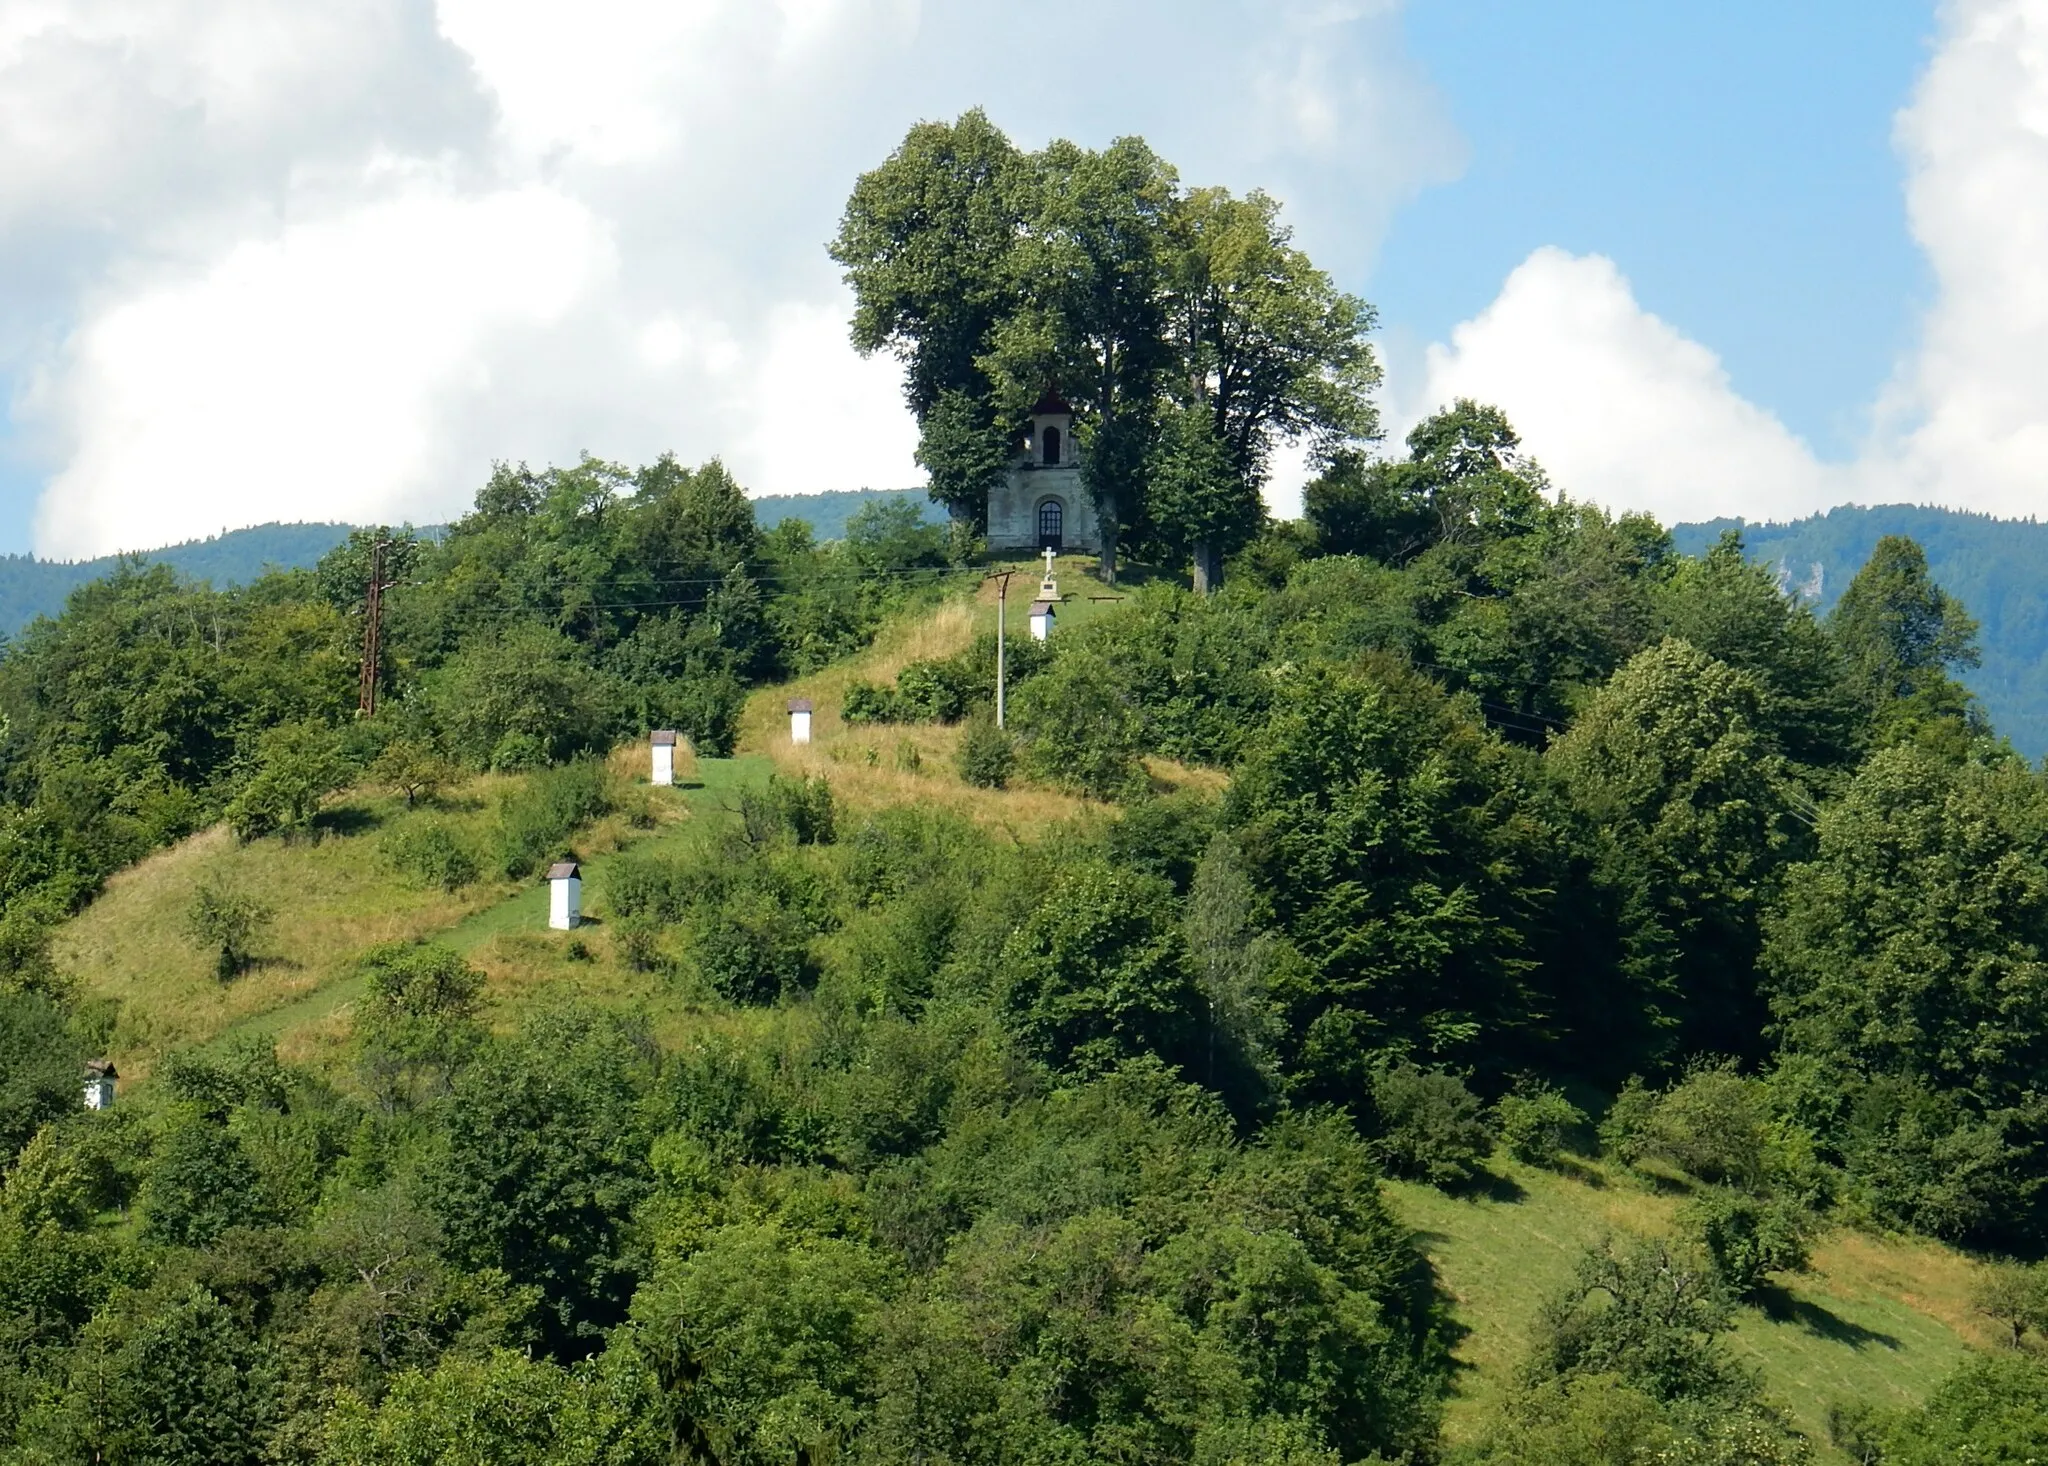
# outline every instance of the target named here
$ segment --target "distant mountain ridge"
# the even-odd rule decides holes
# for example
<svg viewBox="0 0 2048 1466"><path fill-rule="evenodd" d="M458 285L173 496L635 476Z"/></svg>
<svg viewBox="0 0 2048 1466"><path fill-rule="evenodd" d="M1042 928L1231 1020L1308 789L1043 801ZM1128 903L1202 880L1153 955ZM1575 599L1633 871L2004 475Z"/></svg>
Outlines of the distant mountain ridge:
<svg viewBox="0 0 2048 1466"><path fill-rule="evenodd" d="M1805 595L1825 615L1882 536L1903 533L1922 544L1937 582L1961 600L1980 623L1983 664L1963 679L1981 699L1999 731L2032 759L2048 754L2048 524L1922 506L1892 505L1869 507L1845 506L1790 523L1756 523L1729 518L1673 526L1674 543L1686 554L1701 554L1729 529L1740 532L1750 558L1776 566L1788 590ZM142 559L221 586L246 583L270 569L308 568L348 535L351 525L322 522L260 525L143 553ZM55 615L73 589L113 570L119 556L60 563L0 555L0 633L13 635L39 615ZM791 517L807 521L820 541L842 537L847 520L865 504L907 499L939 517L920 489L839 491L808 495L765 496L754 500L756 516L765 528Z"/></svg>
<svg viewBox="0 0 2048 1466"><path fill-rule="evenodd" d="M1981 666L1961 678L1982 701L1996 729L2031 759L2048 754L2048 524L1924 506L1886 505L1869 507L1845 506L1789 523L1754 523L1729 518L1672 527L1677 548L1690 555L1704 552L1727 530L1741 532L1748 557L1776 567L1787 589L1805 595L1821 614L1829 611L1882 536L1907 535L1924 547L1933 579L1961 601L1980 626Z"/></svg>
<svg viewBox="0 0 2048 1466"><path fill-rule="evenodd" d="M223 586L250 582L269 569L308 568L347 537L353 527L342 523L268 523L139 553L143 562L168 564L185 576ZM0 633L12 636L40 615L57 615L72 590L111 572L124 556L112 555L74 562L47 561L24 555L0 555Z"/></svg>

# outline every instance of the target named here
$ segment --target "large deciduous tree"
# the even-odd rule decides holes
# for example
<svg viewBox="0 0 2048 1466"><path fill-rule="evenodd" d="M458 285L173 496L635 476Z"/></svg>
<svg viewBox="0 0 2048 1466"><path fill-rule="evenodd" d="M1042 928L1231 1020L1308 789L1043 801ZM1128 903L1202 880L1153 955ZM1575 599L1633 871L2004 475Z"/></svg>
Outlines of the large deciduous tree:
<svg viewBox="0 0 2048 1466"><path fill-rule="evenodd" d="M1762 698L1753 679L1675 638L1636 656L1604 687L1548 757L1602 841L1608 878L1629 891L1633 910L1631 959L1679 1022L1686 1047L1740 1053L1754 1045L1763 1020L1753 982L1759 908L1787 841L1781 757L1757 726Z"/></svg>
<svg viewBox="0 0 2048 1466"><path fill-rule="evenodd" d="M1951 1237L2025 1225L2019 1203L2039 1193L2041 1164L2028 1153L2044 1125L2037 1081L2048 1060L2048 858L2043 857L2048 801L2038 778L2019 763L1955 765L1939 751L1907 743L1874 754L1841 797L1821 814L1815 858L1788 869L1763 951L1781 1049L1781 1090L1843 1162L1880 1216Z"/></svg>
<svg viewBox="0 0 2048 1466"><path fill-rule="evenodd" d="M933 495L959 515L979 521L985 511L985 491L1001 471L1012 434L996 418L995 392L984 362L998 327L1017 313L1011 258L1023 225L1029 168L1008 138L977 108L952 123L920 123L885 163L858 179L830 251L855 291L852 343L864 354L887 349L905 363L905 396L922 429L918 458L931 476Z"/></svg>
<svg viewBox="0 0 2048 1466"><path fill-rule="evenodd" d="M1967 724L1968 694L1947 675L1949 670L1978 665L1977 625L1961 604L1932 581L1923 549L1909 537L1885 535L1846 590L1829 618L1828 628L1849 668L1850 682L1875 718L1878 742L1892 742L1929 723Z"/></svg>
<svg viewBox="0 0 2048 1466"><path fill-rule="evenodd" d="M1276 443L1307 440L1318 463L1378 432L1369 393L1381 376L1367 340L1374 314L1295 248L1270 196L1181 187L1174 169L1138 138L1120 138L1098 153L1063 140L1023 155L977 110L950 124L920 123L884 164L858 180L831 250L856 294L852 341L864 354L887 348L902 359L933 498L976 520L1007 462L1028 406L1053 382L1076 410L1087 485L1104 523L1107 570L1118 538L1130 535L1163 555L1192 558L1199 586L1216 584L1224 557L1256 535L1264 519L1259 493Z"/></svg>
<svg viewBox="0 0 2048 1466"><path fill-rule="evenodd" d="M1283 685L1272 719L1245 755L1226 803L1261 894L1308 961L1275 980L1275 995L1291 1022L1295 1084L1303 1098L1362 1106L1375 1055L1462 1063L1507 1053L1543 1005L1532 1000L1530 934L1541 921L1546 877L1539 869L1547 835L1523 808L1507 752L1466 721L1434 686L1388 667L1372 677L1318 669L1296 673Z"/></svg>

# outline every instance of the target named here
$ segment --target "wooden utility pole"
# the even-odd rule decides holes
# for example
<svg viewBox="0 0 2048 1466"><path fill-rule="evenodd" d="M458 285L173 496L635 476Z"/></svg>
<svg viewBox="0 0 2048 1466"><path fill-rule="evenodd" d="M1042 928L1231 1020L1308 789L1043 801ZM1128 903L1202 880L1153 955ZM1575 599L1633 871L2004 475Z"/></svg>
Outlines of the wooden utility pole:
<svg viewBox="0 0 2048 1466"><path fill-rule="evenodd" d="M364 639L359 679L359 717L368 718L375 716L381 640L382 593L387 587L384 579L384 555L387 542L381 536L372 542L366 598Z"/></svg>
<svg viewBox="0 0 2048 1466"><path fill-rule="evenodd" d="M1006 647L1005 630L1007 587L1012 571L1003 571L996 574L999 586L997 658L995 696L996 718L997 726L1002 729L1006 724Z"/></svg>

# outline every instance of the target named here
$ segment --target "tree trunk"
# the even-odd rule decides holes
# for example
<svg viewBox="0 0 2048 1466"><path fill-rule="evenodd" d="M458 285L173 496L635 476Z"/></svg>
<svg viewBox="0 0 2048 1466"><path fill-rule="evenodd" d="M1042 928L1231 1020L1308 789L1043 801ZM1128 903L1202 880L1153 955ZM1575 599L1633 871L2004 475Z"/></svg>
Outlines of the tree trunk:
<svg viewBox="0 0 2048 1466"><path fill-rule="evenodd" d="M1221 557L1212 543L1205 542L1195 545L1193 553L1193 588L1197 594L1210 595L1222 586L1222 572Z"/></svg>
<svg viewBox="0 0 2048 1466"><path fill-rule="evenodd" d="M1115 498L1105 494L1096 499L1096 511L1101 547L1099 559L1099 574L1105 584L1113 589L1116 584L1119 523Z"/></svg>

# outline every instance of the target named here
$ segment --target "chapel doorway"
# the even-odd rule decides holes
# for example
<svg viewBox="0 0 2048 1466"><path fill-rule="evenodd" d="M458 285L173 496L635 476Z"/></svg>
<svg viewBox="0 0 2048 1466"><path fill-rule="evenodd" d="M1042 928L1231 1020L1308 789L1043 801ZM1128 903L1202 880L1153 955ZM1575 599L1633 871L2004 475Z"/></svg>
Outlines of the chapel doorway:
<svg viewBox="0 0 2048 1466"><path fill-rule="evenodd" d="M1058 499L1049 499L1039 506L1037 515L1038 543L1040 548L1063 549L1064 521L1064 506Z"/></svg>

